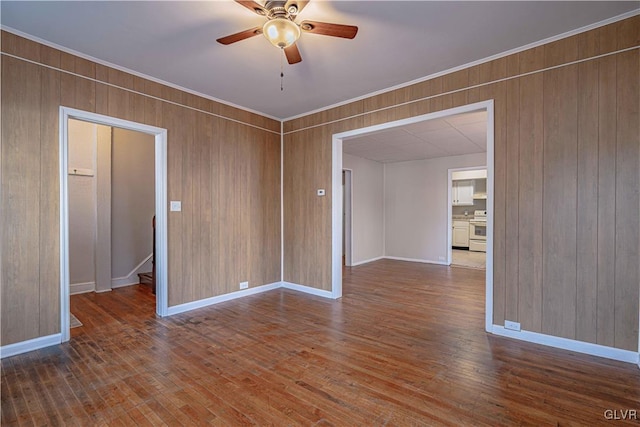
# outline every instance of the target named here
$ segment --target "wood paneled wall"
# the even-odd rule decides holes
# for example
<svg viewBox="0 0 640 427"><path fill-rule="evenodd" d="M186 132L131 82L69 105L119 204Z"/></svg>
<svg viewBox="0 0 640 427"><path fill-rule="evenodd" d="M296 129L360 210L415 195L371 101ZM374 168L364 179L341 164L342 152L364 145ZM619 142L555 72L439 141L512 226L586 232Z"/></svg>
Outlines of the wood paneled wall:
<svg viewBox="0 0 640 427"><path fill-rule="evenodd" d="M640 87L640 17L635 17L427 81L284 123L284 194L285 280L322 289L330 289L331 253L331 134L491 99L495 104L494 279L494 323L502 325L505 319L519 321L526 330L629 350L638 351L640 208L640 122L639 117ZM316 198L316 188L327 188L327 197Z"/></svg>
<svg viewBox="0 0 640 427"><path fill-rule="evenodd" d="M2 346L60 332L59 293L59 167L58 118L61 105L168 129L168 199L182 201L182 212L169 212L169 232L169 306L236 291L240 281L248 281L251 287L280 281L281 244L280 239L280 122L208 100L67 54L2 31L2 88L1 203L0 207Z"/></svg>

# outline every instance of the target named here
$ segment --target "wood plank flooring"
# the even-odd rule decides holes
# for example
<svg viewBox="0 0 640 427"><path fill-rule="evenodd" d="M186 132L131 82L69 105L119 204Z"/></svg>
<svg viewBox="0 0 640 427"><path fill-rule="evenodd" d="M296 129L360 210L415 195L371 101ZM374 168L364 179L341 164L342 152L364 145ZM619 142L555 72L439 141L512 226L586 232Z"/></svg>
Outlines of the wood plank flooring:
<svg viewBox="0 0 640 427"><path fill-rule="evenodd" d="M344 270L344 297L336 302L287 290L277 290L162 319L154 315L154 298L147 286L133 286L102 294L72 295L70 308L85 326L73 329L70 343L2 360L2 425L171 425L275 425L360 426L391 425L405 426L440 425L470 426L525 425L607 425L604 410L640 409L640 371L636 366L492 336L484 332L484 271L384 260ZM617 420L614 425L638 425L638 420Z"/></svg>

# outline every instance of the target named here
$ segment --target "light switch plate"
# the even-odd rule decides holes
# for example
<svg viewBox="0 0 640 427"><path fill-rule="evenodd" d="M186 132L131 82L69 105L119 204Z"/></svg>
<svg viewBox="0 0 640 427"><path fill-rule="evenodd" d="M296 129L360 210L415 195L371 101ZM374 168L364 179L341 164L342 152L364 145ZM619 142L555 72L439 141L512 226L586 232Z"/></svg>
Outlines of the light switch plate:
<svg viewBox="0 0 640 427"><path fill-rule="evenodd" d="M181 201L171 201L170 204L170 210L173 211L181 211Z"/></svg>
<svg viewBox="0 0 640 427"><path fill-rule="evenodd" d="M318 189L317 191L317 195L320 196L324 196L325 194L325 189Z"/></svg>

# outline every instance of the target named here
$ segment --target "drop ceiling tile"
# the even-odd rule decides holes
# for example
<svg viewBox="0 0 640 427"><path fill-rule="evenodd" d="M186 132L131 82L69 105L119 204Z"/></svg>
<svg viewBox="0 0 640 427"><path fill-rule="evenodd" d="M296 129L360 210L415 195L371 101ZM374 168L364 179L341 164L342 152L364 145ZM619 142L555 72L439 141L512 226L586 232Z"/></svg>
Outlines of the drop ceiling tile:
<svg viewBox="0 0 640 427"><path fill-rule="evenodd" d="M452 126L443 119L434 119L430 120L427 120L408 125L404 129L408 132L414 134L418 134L431 131L443 129L452 127Z"/></svg>
<svg viewBox="0 0 640 427"><path fill-rule="evenodd" d="M421 140L429 142L435 142L448 139L459 137L460 134L455 128L450 127L437 130L422 132L415 135L421 139Z"/></svg>
<svg viewBox="0 0 640 427"><path fill-rule="evenodd" d="M434 146L428 143L424 143L413 144L401 147L400 150L403 152L413 155L416 159L420 158L423 159L435 157L439 157L446 156L448 153L444 150L440 148Z"/></svg>
<svg viewBox="0 0 640 427"><path fill-rule="evenodd" d="M461 125L457 127L460 132L473 142L482 147L486 147L486 122L479 122L481 123L476 123Z"/></svg>
<svg viewBox="0 0 640 427"><path fill-rule="evenodd" d="M450 124L455 127L466 124L475 123L486 123L487 117L486 111L479 111L475 112L460 114L444 118L444 120Z"/></svg>

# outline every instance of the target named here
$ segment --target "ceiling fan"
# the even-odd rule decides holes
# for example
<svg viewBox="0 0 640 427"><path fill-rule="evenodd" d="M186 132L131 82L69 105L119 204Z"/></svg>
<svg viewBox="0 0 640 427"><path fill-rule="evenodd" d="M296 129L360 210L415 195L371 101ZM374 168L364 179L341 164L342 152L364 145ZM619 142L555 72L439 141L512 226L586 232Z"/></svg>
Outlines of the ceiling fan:
<svg viewBox="0 0 640 427"><path fill-rule="evenodd" d="M228 45L263 33L271 44L283 50L289 64L299 63L302 59L296 43L302 32L351 39L355 37L358 30L357 26L328 23L306 20L298 24L294 22L297 16L310 0L266 1L264 5L252 0L246 1L234 0L239 4L259 15L268 18L263 26L249 29L216 40L223 45Z"/></svg>

